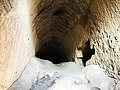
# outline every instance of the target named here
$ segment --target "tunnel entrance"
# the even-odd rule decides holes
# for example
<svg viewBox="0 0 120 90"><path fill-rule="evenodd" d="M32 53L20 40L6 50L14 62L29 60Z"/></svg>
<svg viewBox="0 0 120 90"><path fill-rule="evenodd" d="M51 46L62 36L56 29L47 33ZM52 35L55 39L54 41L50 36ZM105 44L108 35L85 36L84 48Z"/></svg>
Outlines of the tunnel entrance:
<svg viewBox="0 0 120 90"><path fill-rule="evenodd" d="M81 48L83 56L82 61L83 61L83 65L86 66L86 62L92 57L93 54L94 56L95 52L94 46L92 50L90 47L90 40L86 41L86 42L84 46L82 50Z"/></svg>
<svg viewBox="0 0 120 90"><path fill-rule="evenodd" d="M73 60L77 57L72 57L75 55L71 56L67 56L69 55L73 55L69 53L73 53L76 54L74 51L76 50L73 50L73 52L69 52L67 51L66 53L65 49L62 49L65 47L62 47L58 45L58 46L54 43L50 44L52 43L50 42L45 45L41 46L41 49L40 47L36 53L36 57L44 60L48 60L52 62L54 64L58 64L64 62L75 61ZM81 49L82 48L78 48L78 50L81 50L83 55L83 57L79 59L82 59L84 67L85 65L86 67L86 63L92 56L93 55L95 54L95 49L93 48L92 50L90 47L90 41L88 40L85 44L83 48ZM68 49L72 48L68 45L66 48L69 47Z"/></svg>
<svg viewBox="0 0 120 90"><path fill-rule="evenodd" d="M82 14L83 12L82 9L79 8L79 4L76 3L76 2L69 0L58 0L60 1L52 0L48 1L48 2L44 0L41 0L41 2L37 7L37 13L33 21L34 23L34 30L36 30L37 38L39 43L37 44L40 44L35 46L38 46L36 52L36 57L39 57L37 58L48 60L56 64L68 61L74 61L76 48L78 47L79 43L84 42L80 47L82 48L81 50L83 53L83 59L84 65L88 59L89 60L94 53L94 52L95 51L90 49L89 40L87 43L88 38L90 37L89 30L85 30L87 29L85 24L87 20L83 18L88 18L88 15L85 11L84 13L86 14ZM86 42L87 42L85 46L84 48L85 41ZM78 13L81 11L82 13Z"/></svg>
<svg viewBox="0 0 120 90"><path fill-rule="evenodd" d="M41 47L36 53L36 57L40 58L41 59L48 60L55 64L58 64L64 62L68 62L69 61L67 56L65 52L62 52L64 51L59 48L60 47L51 46L49 43L48 46Z"/></svg>

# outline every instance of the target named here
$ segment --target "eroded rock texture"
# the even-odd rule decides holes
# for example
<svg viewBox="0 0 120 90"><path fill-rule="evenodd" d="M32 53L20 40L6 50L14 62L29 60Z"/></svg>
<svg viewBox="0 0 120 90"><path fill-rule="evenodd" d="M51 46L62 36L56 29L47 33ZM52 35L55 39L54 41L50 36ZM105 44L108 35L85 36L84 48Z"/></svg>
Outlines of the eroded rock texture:
<svg viewBox="0 0 120 90"><path fill-rule="evenodd" d="M10 0L0 0L0 90L7 90L8 87L18 78L25 67L31 58L34 54L34 48L32 40L31 30L30 28L28 16L29 16L28 11L27 4L26 0L16 0L18 1Z"/></svg>
<svg viewBox="0 0 120 90"><path fill-rule="evenodd" d="M109 74L113 74L114 72L114 75L111 75L118 79L120 79L120 61L120 20L119 22L120 14L120 1L118 0L105 0L107 1L101 0L95 1L91 8L92 12L91 12L95 18L93 22L91 22L90 27L90 29L93 29L94 33L92 38L92 42L95 48L95 54L89 62L92 64L97 64L104 68Z"/></svg>

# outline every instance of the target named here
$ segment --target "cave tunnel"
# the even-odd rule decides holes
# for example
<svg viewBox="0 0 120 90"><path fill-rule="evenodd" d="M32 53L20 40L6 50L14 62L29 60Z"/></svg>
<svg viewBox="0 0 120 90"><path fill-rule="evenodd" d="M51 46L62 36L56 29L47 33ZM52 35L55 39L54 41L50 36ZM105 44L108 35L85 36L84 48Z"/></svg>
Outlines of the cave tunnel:
<svg viewBox="0 0 120 90"><path fill-rule="evenodd" d="M89 34L88 36L87 32L88 33L84 28L86 21L87 15L82 10L81 12L80 4L75 2L75 0L62 0L58 1L54 0L49 1L41 0L37 7L37 12L36 16L34 20L34 26L38 40L36 52L36 57L40 58L41 59L49 60L55 64L66 62L73 60L75 57L75 49L76 51L77 47L80 47L82 48L81 50L85 50L84 53L86 53L87 50L86 49L86 46L89 50L89 52L91 52L90 45L84 46L84 43L83 44L82 46L79 46L79 43L83 41L84 42L87 42ZM91 57L94 52L90 55L83 55L85 56L83 60L85 60L84 63ZM87 56L89 56L90 57L86 59ZM82 39L80 39L84 37L86 38ZM85 47L85 49L84 49L82 47ZM85 9L87 8L85 7L84 7ZM89 54L88 52L87 54Z"/></svg>

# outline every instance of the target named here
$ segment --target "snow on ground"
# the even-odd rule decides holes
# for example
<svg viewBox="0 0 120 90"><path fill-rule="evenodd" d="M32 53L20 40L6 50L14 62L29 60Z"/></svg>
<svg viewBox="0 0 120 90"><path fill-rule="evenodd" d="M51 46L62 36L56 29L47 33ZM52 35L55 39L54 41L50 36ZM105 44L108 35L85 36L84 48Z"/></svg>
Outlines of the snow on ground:
<svg viewBox="0 0 120 90"><path fill-rule="evenodd" d="M104 72L105 71L98 66L94 65L93 65L85 67L84 68L78 64L74 62L69 62L58 64L53 64L50 62L46 60L42 60L35 58L33 58L28 65L24 71L21 76L9 89L10 90L119 90L119 87L116 88L116 81L113 79L107 76Z"/></svg>

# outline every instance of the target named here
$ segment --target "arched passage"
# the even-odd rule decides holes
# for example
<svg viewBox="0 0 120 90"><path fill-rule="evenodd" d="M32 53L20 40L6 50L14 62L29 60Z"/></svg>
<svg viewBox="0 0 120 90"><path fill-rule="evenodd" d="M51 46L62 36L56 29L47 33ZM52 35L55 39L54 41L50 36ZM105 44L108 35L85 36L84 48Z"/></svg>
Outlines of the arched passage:
<svg viewBox="0 0 120 90"><path fill-rule="evenodd" d="M89 3L84 3L84 1L80 2L76 2L73 0L64 0L58 1L54 0L48 1L41 0L37 7L37 13L35 18L34 19L34 28L36 31L37 36L38 40L36 52L36 57L43 59L46 59L51 61L54 63L60 63L65 61L69 61L75 58L75 50L79 47L82 49L80 50L85 50L86 46L84 46L87 41L89 40L90 36L90 31L87 31L86 26L88 15L89 8L84 5ZM82 10L83 8L87 10ZM89 46L87 45L87 47L91 47ZM86 59L84 60L86 60L85 62L88 60ZM82 7L79 6L82 5ZM90 59L89 57L88 59Z"/></svg>

